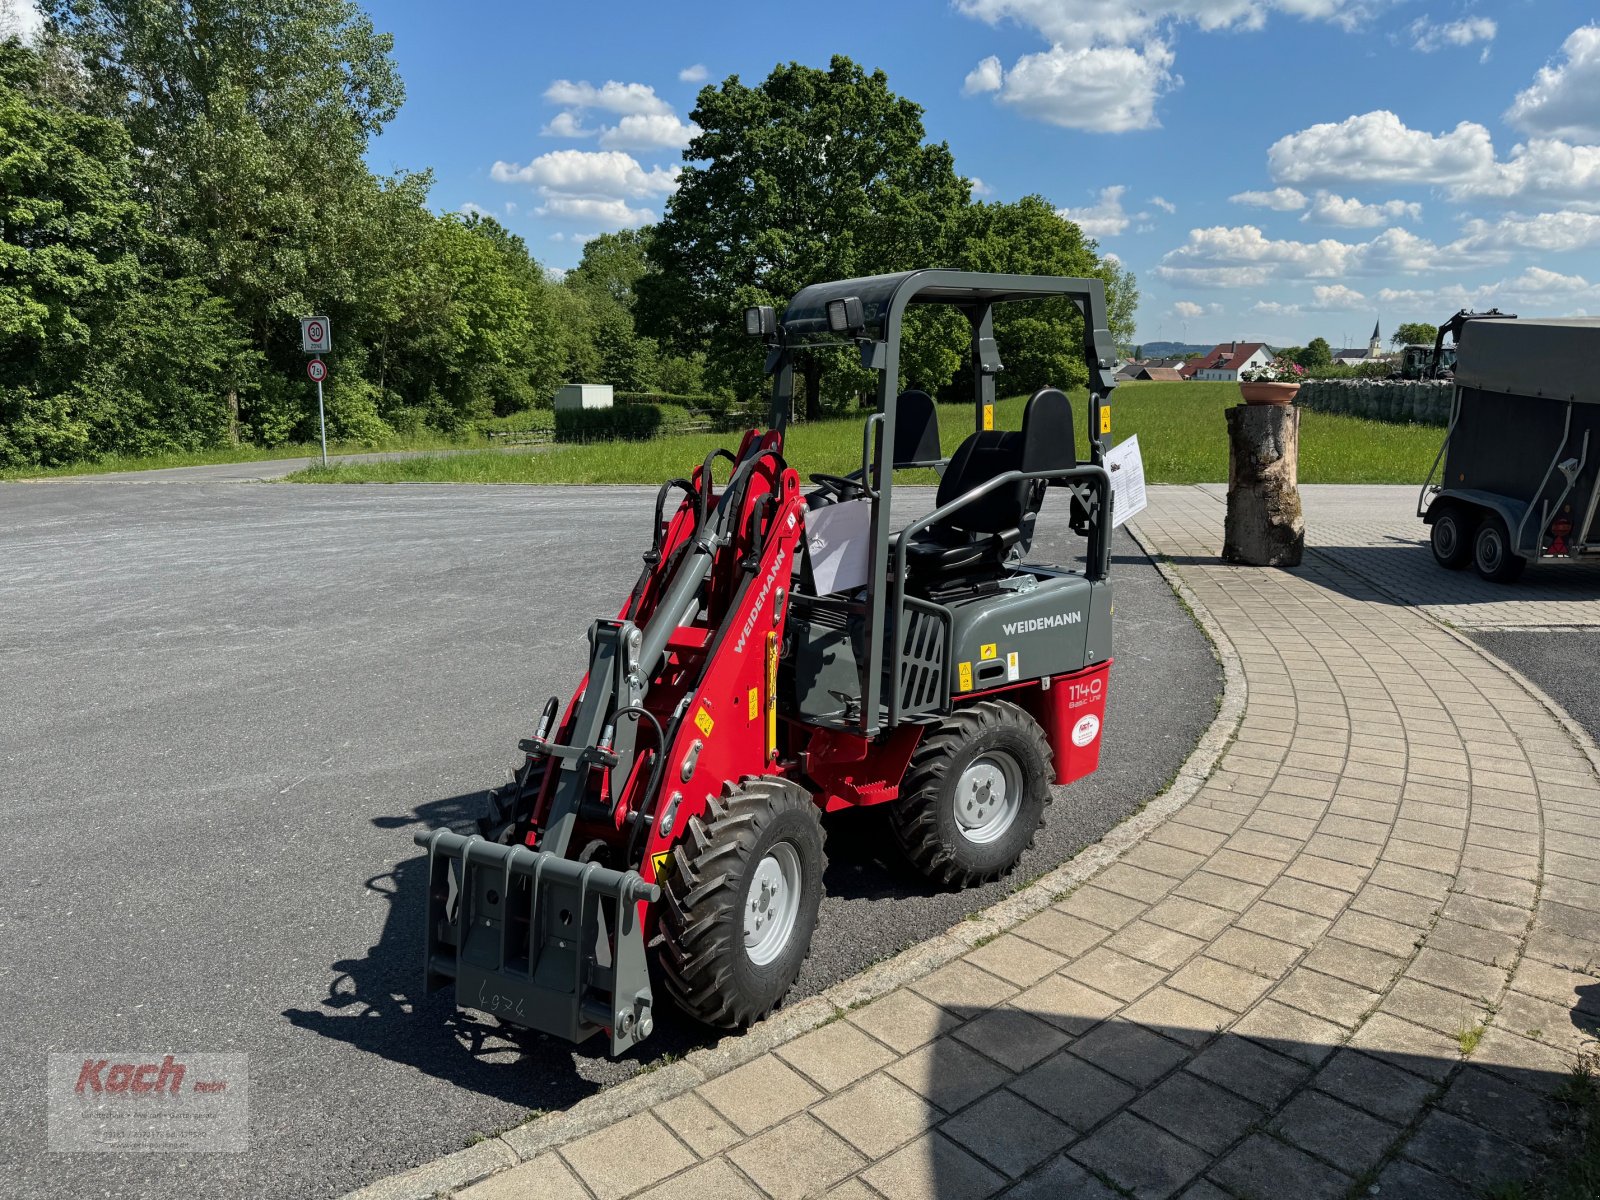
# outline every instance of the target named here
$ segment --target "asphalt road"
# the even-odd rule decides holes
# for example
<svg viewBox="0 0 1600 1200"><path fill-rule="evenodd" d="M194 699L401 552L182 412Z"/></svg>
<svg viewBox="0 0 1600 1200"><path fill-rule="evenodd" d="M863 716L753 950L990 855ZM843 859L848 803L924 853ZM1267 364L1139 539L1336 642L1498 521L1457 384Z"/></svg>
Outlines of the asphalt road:
<svg viewBox="0 0 1600 1200"><path fill-rule="evenodd" d="M1575 629L1549 632L1516 631L1488 632L1469 632L1469 636L1539 686L1580 724L1592 738L1600 742L1600 673L1595 669L1600 660L1600 629Z"/></svg>
<svg viewBox="0 0 1600 1200"><path fill-rule="evenodd" d="M615 1062L531 1035L517 1042L454 1012L447 993L421 996L417 829L477 814L483 788L498 783L547 694L568 692L582 669L587 622L615 612L647 541L649 494L638 489L306 486L209 483L156 487L97 481L0 485L0 810L9 849L0 883L0 1003L11 1053L0 1057L0 1194L22 1197L327 1197L450 1151L539 1110L561 1108L702 1035L669 1017L640 1057ZM1058 864L1162 789L1213 715L1220 674L1202 637L1130 538L1118 536L1116 662L1101 772L1062 793L1017 879ZM47 1052L248 1052L251 1146L246 1154L53 1154L46 1149L45 1064ZM861 844L863 828L846 822L832 829L826 900L799 992L812 993L1002 897L1011 883L958 894L934 894ZM1048 514L1036 551L1050 558L1056 522Z"/></svg>

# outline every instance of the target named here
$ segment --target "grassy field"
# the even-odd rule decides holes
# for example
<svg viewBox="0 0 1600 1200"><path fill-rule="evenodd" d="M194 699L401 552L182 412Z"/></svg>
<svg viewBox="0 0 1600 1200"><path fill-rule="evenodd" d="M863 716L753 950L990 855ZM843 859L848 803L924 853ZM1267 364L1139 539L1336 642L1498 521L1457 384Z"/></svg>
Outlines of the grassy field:
<svg viewBox="0 0 1600 1200"><path fill-rule="evenodd" d="M736 444L736 434L675 435L642 442L561 446L529 456L479 453L427 456L409 460L307 469L288 478L297 482L443 482L573 484L654 484L685 472L715 447ZM1219 482L1227 478L1227 448L1223 410L1238 402L1238 389L1233 384L1200 382L1140 382L1118 386L1112 397L1114 441L1138 434L1148 481L1155 483ZM1299 478L1302 483L1420 483L1442 441L1442 431L1431 427L1394 425L1303 410ZM856 417L791 427L785 457L805 475L818 470L842 474L860 465L861 418ZM972 410L964 404L940 407L942 444L948 454L972 428ZM1013 398L1000 402L997 425L1016 428L1023 401Z"/></svg>
<svg viewBox="0 0 1600 1200"><path fill-rule="evenodd" d="M318 443L287 443L273 447L263 447L241 444L190 452L182 452L133 457L113 456L51 468L0 469L0 480L30 479L101 474L232 463L271 461L301 457L315 457L321 453ZM440 451L460 447L480 447L483 443L483 438L459 439L437 432L392 437L376 444L328 442L328 454L351 454L378 451Z"/></svg>

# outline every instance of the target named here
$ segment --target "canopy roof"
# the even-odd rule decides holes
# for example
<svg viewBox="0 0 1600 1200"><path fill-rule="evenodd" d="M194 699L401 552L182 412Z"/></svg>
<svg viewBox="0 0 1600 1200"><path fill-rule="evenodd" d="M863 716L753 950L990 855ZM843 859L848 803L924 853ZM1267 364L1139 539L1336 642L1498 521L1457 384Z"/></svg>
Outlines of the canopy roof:
<svg viewBox="0 0 1600 1200"><path fill-rule="evenodd" d="M1460 385L1514 396L1543 397L1600 405L1600 318L1572 318L1568 319L1538 319L1475 320L1464 323L1459 335L1455 381Z"/></svg>
<svg viewBox="0 0 1600 1200"><path fill-rule="evenodd" d="M887 339L886 318L897 297L905 303L953 305L968 308L980 308L995 303L1066 296L1075 300L1086 312L1091 328L1105 327L1104 282L1099 279L981 273L946 269L923 269L912 271L815 284L802 289L789 303L781 319L786 335L828 334L825 306L831 300L852 296L860 298L868 334L879 340Z"/></svg>

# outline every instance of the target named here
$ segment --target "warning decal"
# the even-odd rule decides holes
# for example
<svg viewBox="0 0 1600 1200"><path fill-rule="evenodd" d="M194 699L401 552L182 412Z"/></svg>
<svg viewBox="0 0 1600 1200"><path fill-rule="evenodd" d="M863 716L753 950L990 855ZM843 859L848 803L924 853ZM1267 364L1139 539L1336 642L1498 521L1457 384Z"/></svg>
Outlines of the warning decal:
<svg viewBox="0 0 1600 1200"><path fill-rule="evenodd" d="M1006 655L1007 669L1007 682L1017 682L1020 677L1019 656L1017 651L1011 651Z"/></svg>
<svg viewBox="0 0 1600 1200"><path fill-rule="evenodd" d="M968 662L960 662L958 670L960 691L970 691L973 687L973 677L972 664Z"/></svg>
<svg viewBox="0 0 1600 1200"><path fill-rule="evenodd" d="M659 882L664 876L666 867L671 855L671 851L664 851L651 855L651 863L655 879Z"/></svg>
<svg viewBox="0 0 1600 1200"><path fill-rule="evenodd" d="M981 660L986 661L997 658L997 644L983 644L980 648L980 656Z"/></svg>
<svg viewBox="0 0 1600 1200"><path fill-rule="evenodd" d="M698 710L694 719L696 724L703 736L710 737L714 727L714 722L706 708L702 706Z"/></svg>
<svg viewBox="0 0 1600 1200"><path fill-rule="evenodd" d="M759 692L757 688L751 687L748 692L748 719L753 721L758 718L759 710Z"/></svg>

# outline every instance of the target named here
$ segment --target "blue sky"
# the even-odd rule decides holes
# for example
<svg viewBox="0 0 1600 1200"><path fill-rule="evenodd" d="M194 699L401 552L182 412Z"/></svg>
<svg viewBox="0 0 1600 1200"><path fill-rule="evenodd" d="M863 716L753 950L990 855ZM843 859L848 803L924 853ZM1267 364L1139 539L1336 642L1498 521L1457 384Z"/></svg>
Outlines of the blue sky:
<svg viewBox="0 0 1600 1200"><path fill-rule="evenodd" d="M540 262L561 269L577 262L584 236L649 220L664 208L697 89L734 73L753 84L783 58L823 66L834 52L886 71L893 89L923 105L929 138L945 141L985 198L1008 200L1036 191L1075 218L1139 277L1139 339L1365 342L1374 321L1439 320L1459 307L1496 305L1526 314L1600 313L1600 30L1595 3L1463 3L1446 0L978 0L786 4L663 3L435 5L396 0L369 5L378 26L393 31L409 101L369 155L376 170L434 168L436 207L480 206L523 236Z"/></svg>

